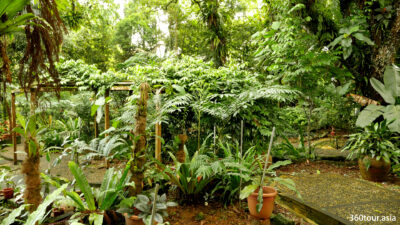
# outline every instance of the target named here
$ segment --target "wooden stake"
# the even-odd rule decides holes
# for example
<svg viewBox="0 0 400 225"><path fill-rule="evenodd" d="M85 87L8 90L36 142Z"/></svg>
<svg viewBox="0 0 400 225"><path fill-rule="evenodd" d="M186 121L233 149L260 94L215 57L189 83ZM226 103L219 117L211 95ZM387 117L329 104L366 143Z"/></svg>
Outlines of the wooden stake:
<svg viewBox="0 0 400 225"><path fill-rule="evenodd" d="M161 161L161 134L162 136L161 129L161 124L159 121L155 126L155 136L156 134L155 141L155 158L160 161Z"/></svg>
<svg viewBox="0 0 400 225"><path fill-rule="evenodd" d="M12 93L11 96L11 122L10 126L12 133L13 151L13 159L14 165L17 165L17 153L16 155L17 147L17 140L16 133L14 130L14 129L16 126L16 115L15 98L15 93Z"/></svg>

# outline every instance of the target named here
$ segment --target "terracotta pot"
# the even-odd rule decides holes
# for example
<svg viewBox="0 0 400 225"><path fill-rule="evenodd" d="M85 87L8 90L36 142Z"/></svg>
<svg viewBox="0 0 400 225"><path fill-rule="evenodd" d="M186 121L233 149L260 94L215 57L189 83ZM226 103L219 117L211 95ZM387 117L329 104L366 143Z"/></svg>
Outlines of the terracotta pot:
<svg viewBox="0 0 400 225"><path fill-rule="evenodd" d="M269 219L272 213L274 206L274 202L276 195L277 197L277 191L272 187L266 186L264 187L263 188L263 204L262 208L260 212L257 212L256 205L257 207L258 200L257 202L259 188L257 189L247 198L250 215L258 219Z"/></svg>
<svg viewBox="0 0 400 225"><path fill-rule="evenodd" d="M10 199L14 197L14 189L12 188L5 188L2 190L3 196L4 194L4 199Z"/></svg>
<svg viewBox="0 0 400 225"><path fill-rule="evenodd" d="M124 213L125 219L125 221L126 225L145 225L141 218L139 218L139 217L135 215L130 216L129 217L127 213Z"/></svg>
<svg viewBox="0 0 400 225"><path fill-rule="evenodd" d="M363 179L373 181L379 182L380 181L384 181L388 174L389 174L391 166L390 162L388 163L381 158L379 161L374 158L367 156L363 158L358 160L358 163L361 175ZM367 165L368 161L370 161L370 166L367 171L366 163Z"/></svg>

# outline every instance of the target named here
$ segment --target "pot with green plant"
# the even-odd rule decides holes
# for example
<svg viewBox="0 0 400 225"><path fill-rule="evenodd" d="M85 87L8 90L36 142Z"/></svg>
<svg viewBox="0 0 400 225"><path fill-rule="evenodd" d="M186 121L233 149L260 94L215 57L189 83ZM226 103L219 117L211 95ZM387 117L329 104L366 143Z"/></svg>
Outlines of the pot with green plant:
<svg viewBox="0 0 400 225"><path fill-rule="evenodd" d="M274 171L277 167L290 164L291 160L279 161L271 165L267 163L269 159L275 132L275 126L272 131L270 142L266 158L265 157L264 167L261 178L259 175L260 170L255 171L255 176L252 182L243 189L240 194L240 198L243 199L247 197L248 206L250 215L256 218L265 220L269 219L272 213L274 206L274 201L278 193L275 187L275 185L277 182L298 193L295 187L294 182L290 179L285 179L277 177L275 171ZM266 177L267 174L271 176ZM267 186L265 185L267 182Z"/></svg>
<svg viewBox="0 0 400 225"><path fill-rule="evenodd" d="M6 167L0 170L0 184L6 184L4 185L6 186L0 185L1 189L0 193L2 194L5 200L6 200L10 199L14 197L15 186L16 186L14 181L12 180L16 177L10 175L9 171L10 171L11 168Z"/></svg>
<svg viewBox="0 0 400 225"><path fill-rule="evenodd" d="M167 197L166 194L161 195L161 196L157 194L158 190L158 185L156 185L155 191L149 195L139 194L134 201L130 200L124 201L120 204L121 208L117 212L124 213L127 225L131 225L144 224L148 225L152 224L163 223L164 219L163 218L168 216L167 208L177 206L177 203L167 201Z"/></svg>
<svg viewBox="0 0 400 225"><path fill-rule="evenodd" d="M388 122L384 119L382 122L374 123L364 128L364 130L350 135L347 145L342 151L349 151L348 159L353 159L354 155L358 160L359 167L362 178L371 181L383 181L390 172L391 162L399 163L400 150L394 143L396 138L390 130L390 126L392 122Z"/></svg>

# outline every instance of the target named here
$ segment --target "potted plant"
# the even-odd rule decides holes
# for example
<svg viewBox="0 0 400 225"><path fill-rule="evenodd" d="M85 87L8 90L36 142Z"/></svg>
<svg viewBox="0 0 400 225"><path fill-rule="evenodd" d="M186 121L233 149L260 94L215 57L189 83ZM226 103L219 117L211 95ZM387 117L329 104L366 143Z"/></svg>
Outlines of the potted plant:
<svg viewBox="0 0 400 225"><path fill-rule="evenodd" d="M14 192L15 184L13 180L14 177L11 177L7 169L2 169L1 172L0 179L0 183L2 184L6 184L5 188L4 186L3 186L1 191L0 192L1 193L3 194L4 199L8 200L14 197Z"/></svg>
<svg viewBox="0 0 400 225"><path fill-rule="evenodd" d="M391 161L399 163L398 159L400 155L400 149L394 144L395 138L390 130L390 124L393 122L388 122L384 120L381 122L372 124L364 128L364 130L350 135L347 145L342 151L351 151L347 157L347 159L352 159L354 155L358 160L359 167L362 178L371 181L383 181L390 171L391 165Z"/></svg>
<svg viewBox="0 0 400 225"><path fill-rule="evenodd" d="M154 224L163 223L163 218L168 216L167 209L169 207L177 206L177 203L173 202L168 202L166 194L160 195L153 193L148 196L143 194L139 194L133 202L132 199L128 199L120 204L121 208L117 212L124 213L126 222L127 225L132 225L145 224L147 225L152 224L152 219L154 222Z"/></svg>
<svg viewBox="0 0 400 225"><path fill-rule="evenodd" d="M240 194L240 198L243 199L247 197L248 206L250 214L254 217L258 219L269 219L272 213L274 206L274 200L278 193L275 187L275 183L278 182L284 185L290 189L294 191L299 195L295 187L294 182L290 179L285 179L277 177L275 171L274 171L277 167L290 164L291 160L279 161L271 165L268 163L272 146L274 136L275 132L275 126L272 131L270 142L267 154L265 158L264 167L262 173L262 177L258 176L259 170L255 172L255 176L252 183L248 185L242 190ZM269 177L265 176L268 174L270 175ZM265 184L269 184L266 186Z"/></svg>

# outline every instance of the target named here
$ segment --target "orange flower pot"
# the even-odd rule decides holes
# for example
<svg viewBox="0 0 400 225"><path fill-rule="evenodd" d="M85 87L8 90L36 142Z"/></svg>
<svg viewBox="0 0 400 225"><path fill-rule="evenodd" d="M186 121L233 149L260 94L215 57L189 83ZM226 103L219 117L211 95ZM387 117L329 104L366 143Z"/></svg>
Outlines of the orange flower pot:
<svg viewBox="0 0 400 225"><path fill-rule="evenodd" d="M277 190L272 187L267 186L263 187L263 204L262 208L260 212L257 212L257 207L258 200L257 202L259 188L257 189L247 198L250 215L258 219L269 219L271 215L274 208L274 202L275 198L277 195Z"/></svg>
<svg viewBox="0 0 400 225"><path fill-rule="evenodd" d="M139 218L139 217L135 215L130 216L129 217L127 213L124 213L124 214L126 225L145 225L141 218Z"/></svg>

